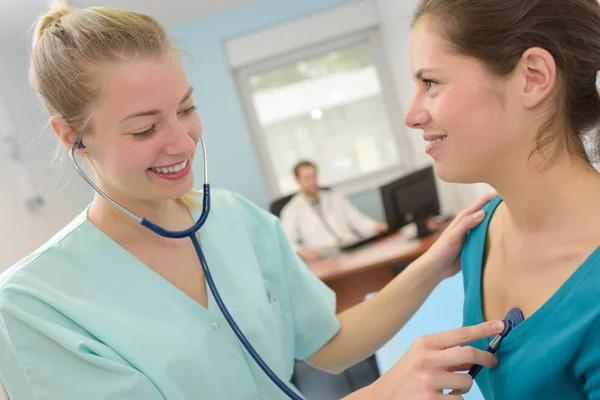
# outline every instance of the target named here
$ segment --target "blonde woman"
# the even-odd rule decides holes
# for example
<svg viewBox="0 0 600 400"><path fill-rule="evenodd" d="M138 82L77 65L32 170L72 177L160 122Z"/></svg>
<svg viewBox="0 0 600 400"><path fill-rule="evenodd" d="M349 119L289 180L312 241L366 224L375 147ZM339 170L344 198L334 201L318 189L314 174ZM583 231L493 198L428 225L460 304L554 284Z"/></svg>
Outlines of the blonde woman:
<svg viewBox="0 0 600 400"><path fill-rule="evenodd" d="M282 399L286 396L266 377L238 341L207 290L203 272L191 242L161 238L119 211L98 195L87 208L44 246L8 270L0 279L0 376L13 400L84 400ZM203 128L193 102L194 94L163 26L149 16L107 8L70 9L58 8L41 18L37 28L31 61L31 81L49 110L51 127L68 150L80 139L84 146L76 154L84 159L96 185L118 203L169 230L184 230L198 218L198 198L194 193L192 163ZM278 378L289 385L294 359L302 359L325 371L338 372L369 356L397 332L441 280L457 272L458 257L466 232L483 221L485 198L460 214L436 245L371 300L335 316L335 295L306 268L290 248L278 220L235 193L213 189L211 215L198 234L215 282L238 325ZM452 373L476 363L491 367L497 362L491 354L469 348L446 349L500 332L504 325L487 324L434 335L420 340L391 371L374 384L351 395L350 399L414 398L441 394L441 388L467 390L473 382L468 375Z"/></svg>

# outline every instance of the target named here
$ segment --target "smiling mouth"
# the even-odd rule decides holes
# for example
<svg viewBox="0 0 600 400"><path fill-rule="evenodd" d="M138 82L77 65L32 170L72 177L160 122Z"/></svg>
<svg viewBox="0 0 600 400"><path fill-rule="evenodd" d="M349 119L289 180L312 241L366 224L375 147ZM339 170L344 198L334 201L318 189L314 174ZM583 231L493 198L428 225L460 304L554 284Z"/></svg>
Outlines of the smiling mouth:
<svg viewBox="0 0 600 400"><path fill-rule="evenodd" d="M171 174L179 172L185 169L190 159L186 159L181 163L167 167L155 168L150 168L152 171L161 174Z"/></svg>
<svg viewBox="0 0 600 400"><path fill-rule="evenodd" d="M443 136L441 137L440 137L430 141L427 141L428 144L431 145L439 143L443 141L448 136Z"/></svg>

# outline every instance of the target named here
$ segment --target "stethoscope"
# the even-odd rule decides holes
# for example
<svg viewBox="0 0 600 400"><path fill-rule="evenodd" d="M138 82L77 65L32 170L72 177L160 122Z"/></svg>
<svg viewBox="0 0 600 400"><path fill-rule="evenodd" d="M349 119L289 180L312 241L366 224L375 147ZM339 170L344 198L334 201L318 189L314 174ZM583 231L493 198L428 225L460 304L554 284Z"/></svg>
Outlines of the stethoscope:
<svg viewBox="0 0 600 400"><path fill-rule="evenodd" d="M210 186L208 182L206 148L202 137L200 137L200 141L202 149L204 164L203 202L201 215L193 226L183 231L173 231L167 230L144 218L140 217L121 206L114 201L93 183L91 179L85 174L78 164L75 158L75 150L86 148L84 147L81 137L76 141L69 152L70 159L79 173L90 186L101 196L114 207L137 221L142 225L162 237L175 239L190 238L198 255L207 283L220 310L231 328L241 343L258 365L271 380L276 385L290 398L294 400L302 400L302 397L297 394L280 379L276 375L260 356L247 339L227 309L217 289L210 272L207 263L196 234L206 221L208 217L210 209Z"/></svg>
<svg viewBox="0 0 600 400"><path fill-rule="evenodd" d="M503 321L504 323L504 330L493 339L491 341L486 350L486 351L494 355L499 348L504 338L518 325L524 320L524 316L521 310L517 308L512 308L506 315ZM483 366L479 365L474 365L468 372L474 379L481 370Z"/></svg>
<svg viewBox="0 0 600 400"><path fill-rule="evenodd" d="M514 328L524 321L524 316L522 312L519 308L513 308L508 312L503 320L504 326L503 331L492 339L486 350L492 354L495 354L499 348L502 342ZM484 366L476 364L469 369L468 373L474 380ZM461 394L456 391L453 391L448 394Z"/></svg>

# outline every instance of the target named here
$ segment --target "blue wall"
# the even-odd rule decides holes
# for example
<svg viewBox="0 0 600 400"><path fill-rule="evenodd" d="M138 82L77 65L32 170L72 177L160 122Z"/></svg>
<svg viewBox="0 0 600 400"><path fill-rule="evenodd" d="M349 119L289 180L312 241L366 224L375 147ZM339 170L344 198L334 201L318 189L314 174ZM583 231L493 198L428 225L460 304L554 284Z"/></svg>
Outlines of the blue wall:
<svg viewBox="0 0 600 400"><path fill-rule="evenodd" d="M264 29L349 3L355 0L269 0L188 24L175 27L170 31L179 41L179 48L192 57L189 62L184 55L184 62L189 79L195 90L194 95L204 126L204 133L209 159L209 172L211 184L216 187L221 187L241 193L260 206L266 208L270 202L270 198L267 185L250 132L237 91L234 75L230 69L224 47L226 40ZM363 210L375 216L379 213L376 202L374 207L369 206L370 202L359 196L359 203L370 210ZM202 176L200 163L195 163L196 176Z"/></svg>

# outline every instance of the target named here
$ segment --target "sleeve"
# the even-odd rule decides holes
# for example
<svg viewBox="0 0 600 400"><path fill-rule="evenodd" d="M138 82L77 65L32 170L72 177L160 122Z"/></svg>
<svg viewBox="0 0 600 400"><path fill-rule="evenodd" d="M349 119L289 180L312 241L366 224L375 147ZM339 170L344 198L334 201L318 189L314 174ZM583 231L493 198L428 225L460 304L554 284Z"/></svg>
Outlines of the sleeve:
<svg viewBox="0 0 600 400"><path fill-rule="evenodd" d="M290 246L279 223L277 223L276 228L280 251L285 277L294 328L295 344L295 358L301 360L307 359L335 336L340 328L340 323L336 315L336 300L335 293L317 277L295 253Z"/></svg>
<svg viewBox="0 0 600 400"><path fill-rule="evenodd" d="M34 315L23 310L8 300L0 298L0 379L4 384L11 400L108 400L165 400L161 393L149 379L130 365L115 352L105 345L97 341L66 317L46 306ZM27 299L28 303L34 304L40 301L35 299Z"/></svg>
<svg viewBox="0 0 600 400"><path fill-rule="evenodd" d="M302 240L300 236L298 228L296 224L297 218L295 211L292 204L288 204L282 211L280 220L284 230L286 236L293 250L296 251L302 248Z"/></svg>
<svg viewBox="0 0 600 400"><path fill-rule="evenodd" d="M342 208L345 216L350 227L362 236L367 237L374 234L375 225L378 223L376 221L368 217L362 213L344 197L335 195L339 197L338 201Z"/></svg>
<svg viewBox="0 0 600 400"><path fill-rule="evenodd" d="M575 369L576 375L582 380L585 395L587 400L600 400L600 320L596 320L592 327L588 332L580 350L579 355L575 363Z"/></svg>

